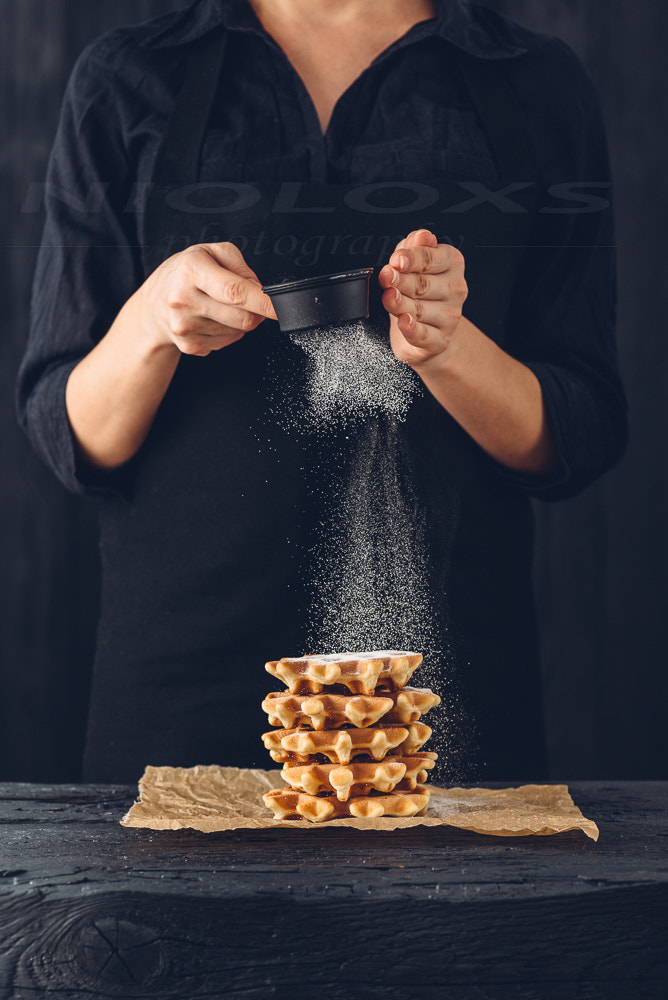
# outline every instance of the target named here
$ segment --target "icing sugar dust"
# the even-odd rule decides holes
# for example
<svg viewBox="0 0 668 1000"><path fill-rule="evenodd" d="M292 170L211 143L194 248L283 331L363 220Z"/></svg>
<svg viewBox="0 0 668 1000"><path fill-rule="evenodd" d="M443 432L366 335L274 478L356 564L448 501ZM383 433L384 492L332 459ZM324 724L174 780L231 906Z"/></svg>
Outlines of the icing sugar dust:
<svg viewBox="0 0 668 1000"><path fill-rule="evenodd" d="M318 474L310 478L319 514L319 527L307 561L310 596L306 636L308 648L300 652L323 653L371 649L411 649L424 653L424 662L415 681L418 686L431 686L444 702L429 715L434 734L428 746L439 751L439 778L459 779L462 713L459 708L442 597L436 605L430 583L426 509L414 486L413 464L402 429L413 401L425 391L417 375L393 355L387 333L367 321L288 334L291 340L305 355L307 376L304 396L274 414L282 425L307 437L305 444L312 459L317 456Z"/></svg>
<svg viewBox="0 0 668 1000"><path fill-rule="evenodd" d="M368 322L356 322L337 327L324 327L290 333L290 340L303 351L309 361L308 395L306 411L300 414L309 429L321 429L326 426L358 421L370 414L379 414L401 421L405 420L412 398L421 391L419 379L407 366L397 361L386 338L374 325Z"/></svg>

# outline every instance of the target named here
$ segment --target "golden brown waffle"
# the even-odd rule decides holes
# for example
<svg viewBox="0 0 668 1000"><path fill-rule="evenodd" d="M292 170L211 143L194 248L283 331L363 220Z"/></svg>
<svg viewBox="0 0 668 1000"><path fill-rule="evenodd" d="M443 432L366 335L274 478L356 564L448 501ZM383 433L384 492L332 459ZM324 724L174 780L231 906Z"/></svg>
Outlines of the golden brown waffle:
<svg viewBox="0 0 668 1000"><path fill-rule="evenodd" d="M353 797L344 802L340 801L334 796L315 796L289 789L274 789L263 796L264 804L273 811L276 819L304 818L312 822L320 822L333 819L349 817L362 818L378 818L384 816L410 817L425 814L429 800L429 790L421 787L413 792L406 792L383 795L365 795Z"/></svg>
<svg viewBox="0 0 668 1000"><path fill-rule="evenodd" d="M282 726L289 729L304 726L311 726L314 730L335 729L345 725L352 725L358 728L364 728L376 722L389 711L395 708L394 701L389 697L332 694L304 695L277 692L269 694L262 704L262 709L269 715L269 725Z"/></svg>
<svg viewBox="0 0 668 1000"><path fill-rule="evenodd" d="M361 755L370 757L377 761L384 759L389 753L404 756L416 754L433 733L428 726L422 723L415 723L404 727L379 725L365 728L353 728L345 730L329 730L313 731L301 729L279 729L263 734L262 739L273 760L280 763L303 764L312 763L314 755L322 755L332 763L346 764L352 759Z"/></svg>
<svg viewBox="0 0 668 1000"><path fill-rule="evenodd" d="M296 658L284 658L266 663L266 671L284 682L291 693L321 693L326 686L342 685L354 694L372 695L378 686L392 691L403 688L423 659L422 654L394 651L372 651L359 653L317 654Z"/></svg>
<svg viewBox="0 0 668 1000"><path fill-rule="evenodd" d="M408 724L417 722L423 714L440 704L441 698L428 689L420 689L406 686L402 691L381 691L382 696L392 700L393 705L382 717L383 723L393 723Z"/></svg>
<svg viewBox="0 0 668 1000"><path fill-rule="evenodd" d="M428 780L428 770L434 767L434 756L425 754L406 757L390 756L379 762L352 762L347 765L331 764L284 765L282 777L294 790L313 795L335 792L338 801L346 801L352 796L368 795L372 791L385 793L397 790L411 791Z"/></svg>
<svg viewBox="0 0 668 1000"><path fill-rule="evenodd" d="M428 725L419 722L406 725L407 735L405 740L395 748L390 751L392 755L410 756L420 752L422 747L432 735L432 730ZM437 760L437 753L433 758Z"/></svg>
<svg viewBox="0 0 668 1000"><path fill-rule="evenodd" d="M380 696L346 695L336 694L300 695L278 692L269 694L262 704L262 708L269 716L270 725L294 728L301 726L310 726L314 729L335 729L347 724L364 729L382 718L384 723L396 723L407 724L415 722L425 713L440 703L440 697L429 690L408 687L398 692L386 691Z"/></svg>

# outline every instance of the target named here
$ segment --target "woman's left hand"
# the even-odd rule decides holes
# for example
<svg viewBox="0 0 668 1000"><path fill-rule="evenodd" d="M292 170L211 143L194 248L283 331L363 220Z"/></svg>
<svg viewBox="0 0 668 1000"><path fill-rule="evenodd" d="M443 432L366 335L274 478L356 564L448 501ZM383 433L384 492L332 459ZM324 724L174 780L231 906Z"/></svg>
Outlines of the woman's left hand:
<svg viewBox="0 0 668 1000"><path fill-rule="evenodd" d="M380 272L379 282L384 291L382 298L383 305L391 317L390 332L392 349L397 359L417 370L446 350L462 317L462 306L469 292L464 277L464 257L457 249L447 244L439 244L435 235L427 230L420 230L412 233L397 246L388 263Z"/></svg>

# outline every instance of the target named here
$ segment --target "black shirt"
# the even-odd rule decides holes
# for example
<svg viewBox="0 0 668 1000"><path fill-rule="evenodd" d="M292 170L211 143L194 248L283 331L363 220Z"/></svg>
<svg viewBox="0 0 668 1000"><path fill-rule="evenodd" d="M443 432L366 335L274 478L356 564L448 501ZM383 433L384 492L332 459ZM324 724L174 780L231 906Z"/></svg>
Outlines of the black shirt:
<svg viewBox="0 0 668 1000"><path fill-rule="evenodd" d="M439 0L436 18L418 24L374 61L339 100L325 136L305 87L276 43L265 33L245 0L197 0L183 11L103 35L84 50L70 76L48 170L45 192L46 222L33 289L31 331L16 390L19 418L37 450L71 492L95 496L121 487L115 477L78 469L64 401L68 374L106 332L123 304L142 283L143 202L159 142L184 74L187 44L223 22L233 36L226 74L203 150L200 180L359 183L440 175L462 180L462 202L476 196L466 185L478 181L477 197L495 189L496 169L486 137L447 57L450 44L483 59L505 59L527 118L544 187L544 199L511 314L512 354L530 366L540 381L560 458L560 471L547 478L525 476L499 467L498 473L526 493L549 500L573 495L618 460L626 440L626 404L617 369L614 341L614 242L607 151L600 111L590 79L568 47L556 38L534 34L498 14L463 0ZM512 193L499 201L501 211L512 207Z"/></svg>

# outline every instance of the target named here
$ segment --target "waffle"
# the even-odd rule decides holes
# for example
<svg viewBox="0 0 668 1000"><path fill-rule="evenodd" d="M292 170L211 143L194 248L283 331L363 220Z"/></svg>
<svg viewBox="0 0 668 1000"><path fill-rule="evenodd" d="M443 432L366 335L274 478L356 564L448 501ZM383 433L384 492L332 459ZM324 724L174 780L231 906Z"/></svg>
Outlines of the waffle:
<svg viewBox="0 0 668 1000"><path fill-rule="evenodd" d="M262 709L268 714L270 725L292 728L306 725L318 730L339 728L344 725L352 725L358 728L365 728L376 722L395 707L392 698L357 695L326 694L314 695L304 695L285 693L270 693L262 704Z"/></svg>
<svg viewBox="0 0 668 1000"><path fill-rule="evenodd" d="M410 817L425 814L429 800L429 790L421 786L416 791L382 795L365 795L352 797L345 801L340 801L334 796L316 796L289 789L275 789L262 796L266 806L274 811L275 818L280 820L304 818L312 822L321 822L333 819L350 817L361 818L378 818L384 816Z"/></svg>
<svg viewBox="0 0 668 1000"><path fill-rule="evenodd" d="M266 663L265 667L268 672L285 683L292 694L305 693L320 694L326 686L342 685L354 694L372 695L377 688L398 690L404 687L423 658L421 654L393 651L373 651L360 653L326 654L315 654L297 658L284 658Z"/></svg>
<svg viewBox="0 0 668 1000"><path fill-rule="evenodd" d="M429 689L409 687L407 683L422 660L422 654L391 651L375 651L285 658L266 663L266 670L286 684L287 691L269 693L261 705L275 729L261 737L273 760L283 764L283 777L289 788L271 790L263 799L277 819L305 819L315 823L345 817L416 816L425 813L430 795L424 784L438 754L420 751L433 731L418 719L442 700Z"/></svg>
<svg viewBox="0 0 668 1000"><path fill-rule="evenodd" d="M285 765L282 772L283 779L295 790L312 795L330 794L335 791L338 801L346 801L352 796L364 796L373 791L385 793L395 791L412 791L428 779L427 771L434 767L435 755L425 754L406 757L390 756L379 762L355 762L347 765L327 764Z"/></svg>
<svg viewBox="0 0 668 1000"><path fill-rule="evenodd" d="M365 728L382 719L384 723L410 724L419 720L420 716L440 703L441 698L428 690L408 687L396 692L388 691L382 692L382 696L343 695L339 694L303 695L277 692L269 694L262 704L263 710L268 714L270 725L292 728L302 726L310 726L316 730L337 728L351 724L358 728Z"/></svg>
<svg viewBox="0 0 668 1000"><path fill-rule="evenodd" d="M321 755L336 764L347 764L352 759L363 755L377 761L384 759L389 753L403 756L414 755L433 733L425 723L414 723L407 726L376 726L343 730L329 730L313 731L302 729L279 729L263 734L262 739L273 760L280 763L301 764L312 763L312 755Z"/></svg>
<svg viewBox="0 0 668 1000"><path fill-rule="evenodd" d="M420 689L406 686L402 691L382 691L382 697L392 699L393 705L382 717L383 723L398 723L406 725L417 722L423 714L440 704L441 698L428 689Z"/></svg>

